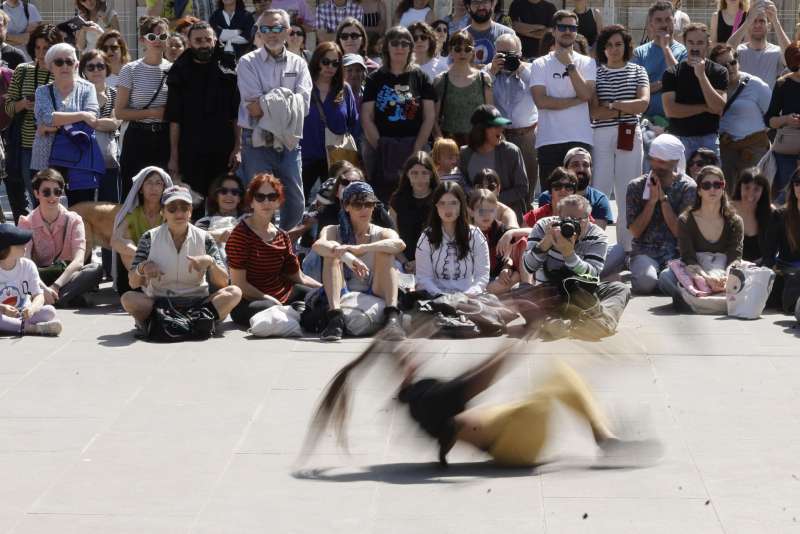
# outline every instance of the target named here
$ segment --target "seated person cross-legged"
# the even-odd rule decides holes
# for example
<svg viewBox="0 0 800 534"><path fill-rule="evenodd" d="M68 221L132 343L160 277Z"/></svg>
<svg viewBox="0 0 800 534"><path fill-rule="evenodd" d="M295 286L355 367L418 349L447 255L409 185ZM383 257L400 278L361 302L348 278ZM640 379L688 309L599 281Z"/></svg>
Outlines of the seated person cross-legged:
<svg viewBox="0 0 800 534"><path fill-rule="evenodd" d="M247 327L253 315L264 309L303 300L310 289L321 287L320 283L303 273L287 232L277 227L273 220L283 201L283 188L279 179L269 173L257 174L249 184L244 202L252 211L251 215L245 217L236 226L228 239L226 248L232 283L242 290L242 300L231 312L232 319L239 325Z"/></svg>
<svg viewBox="0 0 800 534"><path fill-rule="evenodd" d="M800 272L800 169L797 169L790 178L788 189L785 193L786 203L777 210L768 228L763 258L763 265L774 269L777 275L770 299L769 305L781 308L785 314L794 312L796 317L800 317Z"/></svg>
<svg viewBox="0 0 800 534"><path fill-rule="evenodd" d="M160 299L168 299L171 305L178 307L187 307L199 305L207 309L216 320L223 320L241 300L241 291L238 287L229 285L227 269L214 239L206 232L191 224L192 198L189 189L179 186L166 188L162 197L162 216L166 222L145 232L139 242L129 275L129 284L132 289L143 288L143 292L129 291L122 295L121 302L124 309L133 316L139 327L146 332L146 323L150 318L154 308ZM222 288L209 295L209 280L212 286Z"/></svg>
<svg viewBox="0 0 800 534"><path fill-rule="evenodd" d="M341 339L345 332L345 321L341 306L341 297L344 293L352 291L367 293L382 298L385 302L383 330L379 335L388 340L401 340L405 338L402 322L402 315L397 307L398 297L398 273L394 265L394 257L405 249L405 245L394 230L370 223L378 200L371 186L365 182L357 181L349 184L342 193L342 209L339 215L339 224L326 226L322 229L319 240L313 245L313 249L323 260L322 278L328 309L327 324L319 337L324 341L333 341Z"/></svg>
<svg viewBox="0 0 800 534"><path fill-rule="evenodd" d="M239 219L244 214L243 201L244 187L240 178L234 174L224 174L215 179L210 186L206 202L206 216L197 220L195 224L198 228L208 231L223 250L228 238Z"/></svg>
<svg viewBox="0 0 800 534"><path fill-rule="evenodd" d="M486 189L494 193L498 200L497 219L510 228L517 228L519 225L517 216L513 209L499 200L501 197L501 180L497 172L492 169L485 168L478 171L473 177L473 188L480 189ZM470 191L464 190L465 194Z"/></svg>
<svg viewBox="0 0 800 534"><path fill-rule="evenodd" d="M599 275L603 268L608 243L606 234L599 226L589 221L591 205L583 195L574 194L561 199L556 208L556 216L540 219L533 228L528 239L528 249L523 259L525 268L534 275L535 284L530 293L530 302L533 306L529 313L521 312L528 323L542 321L545 334L552 338L556 338L571 334L577 337L593 339L613 335L623 312L630 298L630 291L626 285L620 282L599 282ZM547 306L536 297L548 294ZM517 302L524 308L525 302Z"/></svg>

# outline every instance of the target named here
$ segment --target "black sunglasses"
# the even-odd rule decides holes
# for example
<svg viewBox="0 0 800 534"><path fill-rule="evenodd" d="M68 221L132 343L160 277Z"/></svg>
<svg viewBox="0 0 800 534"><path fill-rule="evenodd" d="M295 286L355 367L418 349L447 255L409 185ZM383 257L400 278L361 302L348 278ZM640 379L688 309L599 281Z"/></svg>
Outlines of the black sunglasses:
<svg viewBox="0 0 800 534"><path fill-rule="evenodd" d="M342 63L338 60L331 60L327 58L322 58L319 63L323 66L330 66L336 69L338 69L341 64Z"/></svg>
<svg viewBox="0 0 800 534"><path fill-rule="evenodd" d="M39 191L40 195L46 198L48 198L52 196L57 197L61 197L63 194L63 189L59 188L49 189L51 188L44 188Z"/></svg>
<svg viewBox="0 0 800 534"><path fill-rule="evenodd" d="M107 66L103 63L90 63L85 65L85 70L88 72L101 71L105 71L106 67Z"/></svg>
<svg viewBox="0 0 800 534"><path fill-rule="evenodd" d="M266 194L258 192L253 194L254 200L259 203L263 203L264 201L269 200L270 202L274 202L278 200L281 196L276 192Z"/></svg>
<svg viewBox="0 0 800 534"><path fill-rule="evenodd" d="M701 189L708 191L712 189L712 188L716 190L722 189L725 185L725 181L705 181L700 184Z"/></svg>
<svg viewBox="0 0 800 534"><path fill-rule="evenodd" d="M396 47L405 48L410 48L412 43L410 41L406 40L393 40L388 43L392 47L398 48Z"/></svg>
<svg viewBox="0 0 800 534"><path fill-rule="evenodd" d="M305 37L305 33L301 31L296 31L296 30L290 32L290 36L295 37L300 36Z"/></svg>
<svg viewBox="0 0 800 534"><path fill-rule="evenodd" d="M356 32L352 32L350 33L342 33L339 35L339 39L343 41L350 40L354 40L361 39L362 37L361 33Z"/></svg>
<svg viewBox="0 0 800 534"><path fill-rule="evenodd" d="M467 46L456 46L451 49L456 53L470 53L473 51L473 47L469 45L465 45Z"/></svg>
<svg viewBox="0 0 800 534"><path fill-rule="evenodd" d="M229 188L221 187L216 190L216 194L230 195L237 196L241 196L241 190L237 188Z"/></svg>
<svg viewBox="0 0 800 534"><path fill-rule="evenodd" d="M53 64L57 67L62 67L65 65L70 66L70 67L75 65L75 60L71 58L59 58L54 60L53 59Z"/></svg>
<svg viewBox="0 0 800 534"><path fill-rule="evenodd" d="M413 40L416 42L422 41L426 41L428 40L428 36L424 34L418 34L413 36Z"/></svg>

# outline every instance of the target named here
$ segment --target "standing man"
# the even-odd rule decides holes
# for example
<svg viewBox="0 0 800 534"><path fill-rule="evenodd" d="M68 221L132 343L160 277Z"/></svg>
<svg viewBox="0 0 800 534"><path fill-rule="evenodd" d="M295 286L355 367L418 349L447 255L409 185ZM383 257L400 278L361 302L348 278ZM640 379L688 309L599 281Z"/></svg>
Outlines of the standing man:
<svg viewBox="0 0 800 534"><path fill-rule="evenodd" d="M19 49L6 43L7 33L10 22L10 17L4 11L0 10L0 59L13 71L21 63L25 62L25 57L23 52Z"/></svg>
<svg viewBox="0 0 800 534"><path fill-rule="evenodd" d="M280 213L280 228L290 229L300 223L304 207L299 139L302 135L303 118L308 114L312 85L310 74L304 58L288 52L285 46L290 27L289 14L281 9L270 9L264 11L256 23L258 34L263 46L243 56L237 65L238 85L241 98L238 116L238 124L242 130L242 175L245 182L249 182L256 173L271 172L280 179L284 189L284 201ZM299 119L300 136L295 135Z"/></svg>
<svg viewBox="0 0 800 534"><path fill-rule="evenodd" d="M363 21L364 12L359 2L352 0L325 0L318 3L316 10L317 38L317 43L334 40L338 26L345 18L350 17L354 18L359 21Z"/></svg>
<svg viewBox="0 0 800 534"><path fill-rule="evenodd" d="M766 83L772 90L778 77L782 75L786 68L784 57L784 52L790 41L780 23L776 6L773 2L767 1L763 9L754 7L749 11L744 23L740 27L728 40L727 44L736 50L738 55L739 70L757 77ZM772 44L767 41L767 36L770 30L770 25L775 32L779 45ZM742 43L744 37L749 37L748 42Z"/></svg>
<svg viewBox="0 0 800 534"><path fill-rule="evenodd" d="M542 38L552 27L556 6L547 0L513 0L510 7L509 16L512 22L512 26L521 40L523 57L527 59L534 59L543 55L540 50Z"/></svg>
<svg viewBox="0 0 800 534"><path fill-rule="evenodd" d="M552 171L563 162L566 154L571 148L581 147L589 151L593 140L588 103L594 92L594 83L596 76L596 66L594 60L573 50L577 32L577 14L560 9L553 17L555 44L554 51L534 61L531 88L534 101L539 111L539 122L536 142L539 164L539 175L547 179Z"/></svg>
<svg viewBox="0 0 800 534"><path fill-rule="evenodd" d="M701 23L691 23L683 30L684 42L688 51L688 58L665 72L662 84L662 99L666 115L670 120L668 132L678 137L684 145L687 160L697 148L707 148L714 151L719 158L719 123L727 98L728 73L726 68L712 61L706 59L710 42L707 27Z"/></svg>
<svg viewBox="0 0 800 534"><path fill-rule="evenodd" d="M234 172L240 164L240 129L236 122L240 101L237 83L234 58L219 48L214 30L206 21L192 24L188 32L189 50L178 58L171 68L167 80L169 89L164 118L170 125L170 157L168 168L170 175L175 178L179 176L199 194L205 196L209 194L209 187L214 179L227 172Z"/></svg>
<svg viewBox="0 0 800 534"><path fill-rule="evenodd" d="M492 17L498 0L463 0L470 18L470 23L466 29L471 35L475 43L475 63L482 65L490 64L495 54L495 42L500 35L508 33L514 35L514 30L506 26L493 21Z"/></svg>
<svg viewBox="0 0 800 534"><path fill-rule="evenodd" d="M673 5L670 1L660 0L650 6L648 11L647 30L652 40L634 49L632 62L642 66L646 69L650 83L650 102L645 115L654 125L665 127L667 123L661 98L662 80L664 73L669 67L673 67L686 58L687 53L685 47L674 39Z"/></svg>

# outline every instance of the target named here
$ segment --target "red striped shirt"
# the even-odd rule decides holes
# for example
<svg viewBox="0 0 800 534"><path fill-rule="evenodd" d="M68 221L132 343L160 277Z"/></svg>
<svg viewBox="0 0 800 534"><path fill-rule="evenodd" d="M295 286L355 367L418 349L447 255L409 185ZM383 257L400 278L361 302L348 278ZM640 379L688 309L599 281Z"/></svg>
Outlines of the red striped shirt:
<svg viewBox="0 0 800 534"><path fill-rule="evenodd" d="M284 231L279 229L276 235L270 243L265 243L242 219L234 229L225 245L229 268L246 271L246 278L247 282L265 294L272 296L283 303L289 297L294 283L286 277L297 273L300 269L299 261L293 250L288 234Z"/></svg>

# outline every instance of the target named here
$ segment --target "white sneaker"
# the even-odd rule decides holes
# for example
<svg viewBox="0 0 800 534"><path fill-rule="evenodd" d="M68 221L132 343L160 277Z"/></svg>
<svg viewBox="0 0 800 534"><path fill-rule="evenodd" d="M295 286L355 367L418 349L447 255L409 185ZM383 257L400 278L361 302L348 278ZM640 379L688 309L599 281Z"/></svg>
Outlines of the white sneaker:
<svg viewBox="0 0 800 534"><path fill-rule="evenodd" d="M32 325L28 334L44 336L58 336L62 330L62 322L56 319L57 320L46 321Z"/></svg>

